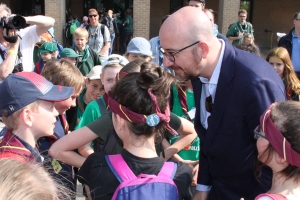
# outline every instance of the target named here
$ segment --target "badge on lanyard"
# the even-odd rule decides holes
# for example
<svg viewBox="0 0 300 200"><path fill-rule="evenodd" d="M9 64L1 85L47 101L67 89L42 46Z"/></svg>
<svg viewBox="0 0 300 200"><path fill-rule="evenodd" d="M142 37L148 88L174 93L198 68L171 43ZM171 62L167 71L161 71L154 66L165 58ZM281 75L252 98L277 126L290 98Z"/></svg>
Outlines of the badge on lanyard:
<svg viewBox="0 0 300 200"><path fill-rule="evenodd" d="M57 174L61 171L62 167L59 162L55 159L53 159L52 162L52 166L54 170L55 173Z"/></svg>

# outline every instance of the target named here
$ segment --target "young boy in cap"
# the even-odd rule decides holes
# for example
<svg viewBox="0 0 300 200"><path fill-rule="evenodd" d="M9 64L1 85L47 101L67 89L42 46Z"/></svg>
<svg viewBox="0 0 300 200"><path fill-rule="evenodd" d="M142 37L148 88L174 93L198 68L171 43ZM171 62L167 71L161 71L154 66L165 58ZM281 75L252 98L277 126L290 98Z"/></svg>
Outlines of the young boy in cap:
<svg viewBox="0 0 300 200"><path fill-rule="evenodd" d="M66 113L70 131L73 131L80 120L85 110L85 109L89 103L100 98L104 93L104 88L102 82L101 84L100 76L102 72L102 65L98 65L93 68L92 69L85 79L85 85L86 87L84 88L79 96L76 101L76 107L73 107L69 109Z"/></svg>
<svg viewBox="0 0 300 200"><path fill-rule="evenodd" d="M128 45L127 48L126 52L124 56L126 57L129 62L133 61L139 58L141 58L148 62L152 61L152 55L151 46L149 42L149 41L142 37L136 37L132 39L131 40Z"/></svg>
<svg viewBox="0 0 300 200"><path fill-rule="evenodd" d="M77 60L78 57L82 57L82 55L77 54L73 49L69 48L65 48L61 51L60 55L61 59L65 59L71 61L75 66L77 62Z"/></svg>
<svg viewBox="0 0 300 200"><path fill-rule="evenodd" d="M69 98L74 93L74 88L54 85L43 77L33 72L20 72L15 74L10 74L3 82L0 86L0 111L0 115L6 127L6 133L0 141L0 158L10 158L27 162L42 162L43 158L36 149L36 142L40 137L53 135L54 124L56 120L55 118L58 114L58 112L54 106L54 102L62 101Z"/></svg>
<svg viewBox="0 0 300 200"><path fill-rule="evenodd" d="M47 80L54 84L62 85L64 86L73 87L74 91L70 98L60 102L56 102L54 106L58 112L58 116L56 117L55 128L51 131L55 133L50 137L43 137L38 140L38 147L41 154L45 157L45 161L43 164L48 171L54 178L56 180L58 180L71 190L76 193L76 179L73 178L73 167L53 159L48 155L48 151L52 144L63 137L69 133L69 126L65 115L66 111L72 107L76 107L76 99L81 92L84 84L84 78L78 69L70 61L62 59L63 60L55 60L47 62L44 67L41 73Z"/></svg>
<svg viewBox="0 0 300 200"><path fill-rule="evenodd" d="M34 71L35 72L39 74L40 74L44 66L44 64L53 59L57 57L57 45L51 42L46 42L42 44L38 51L41 55L41 59L37 62L35 66Z"/></svg>

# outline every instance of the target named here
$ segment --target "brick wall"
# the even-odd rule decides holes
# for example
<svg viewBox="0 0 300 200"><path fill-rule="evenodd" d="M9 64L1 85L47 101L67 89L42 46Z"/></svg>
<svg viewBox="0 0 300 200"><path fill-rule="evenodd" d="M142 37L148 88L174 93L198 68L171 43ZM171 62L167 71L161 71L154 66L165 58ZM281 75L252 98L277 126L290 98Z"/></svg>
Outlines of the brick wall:
<svg viewBox="0 0 300 200"><path fill-rule="evenodd" d="M65 8L66 10L65 0L45 0L45 15L48 16L53 17L55 20L54 31L55 29L54 35L55 33L55 39L59 41L61 43L63 43L63 30L65 23Z"/></svg>
<svg viewBox="0 0 300 200"><path fill-rule="evenodd" d="M265 29L271 30L273 32L272 47L277 47L277 39L276 32L283 32L288 33L294 26L293 21L293 17L296 12L300 11L300 0L287 0L283 1L279 0L272 0L272 3L268 0L262 0L258 1L254 1L253 12L253 23L255 39L257 44L261 47L270 49L271 45L271 38L272 32L265 32Z"/></svg>
<svg viewBox="0 0 300 200"><path fill-rule="evenodd" d="M170 12L170 0L163 0L165 1L157 0L151 0L151 4L150 21L150 38L158 36L161 20L164 16L169 14Z"/></svg>
<svg viewBox="0 0 300 200"><path fill-rule="evenodd" d="M218 20L219 28L219 32L220 32L225 35L226 35L228 28L230 24L237 21L238 19L238 12L240 5L240 0L219 0Z"/></svg>
<svg viewBox="0 0 300 200"><path fill-rule="evenodd" d="M134 0L133 3L133 12L134 30L133 37L138 37L136 36L147 38L145 39L149 39L150 27L150 0Z"/></svg>

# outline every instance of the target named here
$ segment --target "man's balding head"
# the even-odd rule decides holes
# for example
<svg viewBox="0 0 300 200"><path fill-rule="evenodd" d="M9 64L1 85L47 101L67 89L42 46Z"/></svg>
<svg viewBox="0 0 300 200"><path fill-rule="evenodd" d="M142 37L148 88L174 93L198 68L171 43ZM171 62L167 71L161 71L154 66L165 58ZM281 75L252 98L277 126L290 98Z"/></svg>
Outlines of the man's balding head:
<svg viewBox="0 0 300 200"><path fill-rule="evenodd" d="M186 80L199 76L210 77L212 73L214 63L219 53L221 47L220 43L213 33L213 28L209 19L204 12L194 7L186 6L171 15L162 25L159 32L160 42L162 49L161 51L165 52L165 56L163 60L165 67L171 67L176 73L178 75Z"/></svg>
<svg viewBox="0 0 300 200"><path fill-rule="evenodd" d="M173 40L174 45L180 45L180 42L194 42L198 40L202 41L206 41L210 40L213 36L213 29L210 21L204 12L200 11L193 7L183 7L183 8L172 14L162 25L160 29L159 37L163 46L164 40ZM167 48L169 47L164 47Z"/></svg>

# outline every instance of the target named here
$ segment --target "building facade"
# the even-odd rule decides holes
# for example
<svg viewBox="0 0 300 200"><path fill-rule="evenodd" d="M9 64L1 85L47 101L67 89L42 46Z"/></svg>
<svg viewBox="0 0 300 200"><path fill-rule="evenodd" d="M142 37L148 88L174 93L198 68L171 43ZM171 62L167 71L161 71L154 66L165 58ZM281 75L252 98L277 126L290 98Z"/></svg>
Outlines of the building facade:
<svg viewBox="0 0 300 200"><path fill-rule="evenodd" d="M123 13L129 7L133 7L134 31L134 36L140 36L149 39L158 35L161 18L172 13L182 7L187 5L186 0L98 0L28 0L24 1L20 0L2 0L2 3L6 3L12 10L12 12L25 15L42 14L53 17L56 21L55 26L55 36L62 44L64 40L63 29L67 20L68 16L76 14L81 21L83 15L87 15L87 10L93 7L101 12L110 9ZM254 29L255 41L260 47L269 48L277 46L276 36L276 32L288 33L293 26L293 17L294 13L300 11L300 0L287 0L283 1L277 0L249 0L247 1L241 1L248 3L249 9L248 19L253 25ZM219 31L225 35L230 24L238 20L237 14L241 4L240 0L206 0L206 8L210 8L218 13L215 20L219 27Z"/></svg>

